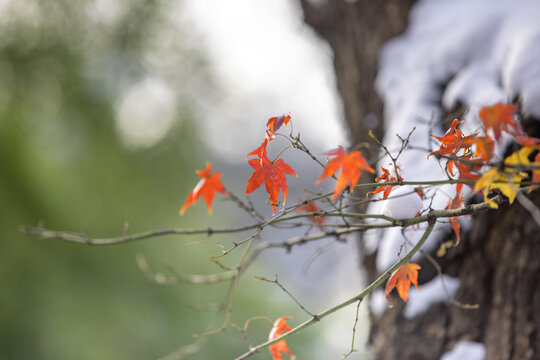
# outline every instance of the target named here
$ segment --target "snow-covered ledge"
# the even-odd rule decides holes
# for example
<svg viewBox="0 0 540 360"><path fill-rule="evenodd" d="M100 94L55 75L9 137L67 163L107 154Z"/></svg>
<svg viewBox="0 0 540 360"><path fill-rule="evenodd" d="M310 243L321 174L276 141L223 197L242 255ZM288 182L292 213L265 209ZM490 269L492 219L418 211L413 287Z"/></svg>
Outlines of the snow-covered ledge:
<svg viewBox="0 0 540 360"><path fill-rule="evenodd" d="M441 356L440 360L484 360L486 355L485 346L481 343L469 341L458 341L453 348L453 349L445 353Z"/></svg>
<svg viewBox="0 0 540 360"><path fill-rule="evenodd" d="M445 130L441 123L444 110L449 110L458 103L470 107L460 128L466 135L481 129L477 113L481 107L499 102L510 102L519 97L522 112L540 119L540 29L540 1L534 0L420 0L412 9L408 30L402 35L389 42L382 51L376 87L384 101L385 135L383 142L390 151L400 150L401 141L396 134L404 138L417 126L409 141L413 146L431 150L430 132L440 136ZM426 150L408 149L403 152L397 161L404 180L438 180L445 176L435 157L427 158ZM405 239L400 229L392 229L367 232L365 239L368 249L378 249L377 267L382 272L397 260ZM449 200L455 196L455 186L444 185L427 191L423 206L425 210L430 204L435 209L443 209ZM438 227L423 249L429 251L436 247L441 237L449 231L449 224L438 224ZM410 244L416 244L422 232L408 229L405 234ZM369 206L368 213L380 214L389 210L380 208L385 202L376 202ZM392 161L385 156L378 164L385 167ZM501 156L506 143L495 150ZM465 199L470 195L470 188L464 187Z"/></svg>

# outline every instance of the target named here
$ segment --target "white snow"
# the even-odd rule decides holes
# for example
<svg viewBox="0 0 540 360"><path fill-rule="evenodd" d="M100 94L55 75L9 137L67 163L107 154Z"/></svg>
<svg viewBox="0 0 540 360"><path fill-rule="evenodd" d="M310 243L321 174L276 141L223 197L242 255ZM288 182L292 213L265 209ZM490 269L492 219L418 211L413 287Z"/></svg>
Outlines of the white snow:
<svg viewBox="0 0 540 360"><path fill-rule="evenodd" d="M251 151L252 145L247 144L247 139L256 143L264 132L264 127L268 118L286 113L291 113L295 132L301 132L302 137L315 153L326 151L346 142L345 130L341 121L342 113L340 100L336 88L330 48L302 21L300 2L285 0L262 1L242 0L187 0L182 2L182 11L177 15L186 17L192 22L195 29L205 37L199 46L205 47L214 73L214 79L221 88L222 96L207 104L202 115L205 120L202 124L206 136L202 138L217 156L228 159L239 158L242 162L247 151Z"/></svg>
<svg viewBox="0 0 540 360"><path fill-rule="evenodd" d="M376 289L371 293L370 298L370 308L374 315L380 315L387 309L389 304L385 297L384 292L382 289Z"/></svg>
<svg viewBox="0 0 540 360"><path fill-rule="evenodd" d="M458 341L454 347L451 351L447 352L441 356L440 360L484 360L486 355L485 346L481 343L469 341Z"/></svg>
<svg viewBox="0 0 540 360"><path fill-rule="evenodd" d="M406 219L414 217L422 210L423 204L422 200L419 195L415 191L413 186L402 186L393 191L386 201L384 201L381 210L381 214L397 219Z"/></svg>
<svg viewBox="0 0 540 360"><path fill-rule="evenodd" d="M460 283L459 279L446 275L437 276L429 282L420 286L419 287L419 291L414 290L409 292L409 300L406 304L404 312L404 316L407 318L412 318L422 314L433 304L441 302L446 302L455 295Z"/></svg>
<svg viewBox="0 0 540 360"><path fill-rule="evenodd" d="M376 87L383 99L386 133L383 142L389 149L396 151L401 147L401 141L395 134L406 137L415 125L416 129L411 138L410 144L426 149L436 149L437 145L431 143L429 122L433 123L434 135L442 135L446 129L439 125L444 108L450 109L459 102L471 108L460 128L467 136L481 127L476 113L481 107L503 101L507 102L519 97L524 112L540 118L540 25L537 16L540 12L540 2L533 0L506 1L502 0L424 0L417 3L411 12L409 27L404 34L390 41L382 51ZM427 150L405 150L398 160L404 180L439 180L445 178L445 173L434 157L427 159ZM371 231L366 234L367 246L372 249L378 244L377 266L381 272L396 261L404 240L400 230L389 229L376 232ZM449 199L455 195L455 186L444 185L432 190L423 204L423 209L427 209L430 203L429 195L433 195L432 209L443 209ZM431 236L423 249L429 250L433 248L445 231L437 231ZM422 234L422 230L407 234L408 241L415 244ZM369 206L368 212L379 214L383 213L379 202ZM385 166L390 160L385 157L378 164ZM466 198L470 195L470 189L463 187ZM437 229L449 229L448 224L441 224ZM501 154L505 143L496 150Z"/></svg>

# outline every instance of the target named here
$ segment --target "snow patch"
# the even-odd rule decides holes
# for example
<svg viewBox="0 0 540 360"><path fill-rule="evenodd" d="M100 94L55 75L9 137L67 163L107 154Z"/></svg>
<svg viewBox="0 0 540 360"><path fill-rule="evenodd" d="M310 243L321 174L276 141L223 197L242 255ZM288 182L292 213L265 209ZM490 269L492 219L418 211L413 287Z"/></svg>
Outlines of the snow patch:
<svg viewBox="0 0 540 360"><path fill-rule="evenodd" d="M480 122L476 114L481 107L503 101L508 102L519 96L523 112L540 117L540 23L537 19L540 9L540 2L533 0L506 1L502 0L424 0L416 3L411 12L409 27L403 35L388 42L382 51L376 87L384 101L385 135L383 142L391 151L397 152L403 144L396 134L404 138L417 126L410 139L410 144L417 148L405 150L398 159L404 180L438 180L446 178L444 172L435 157L426 158L429 151L437 146L429 134L442 135L445 130L441 124L443 108L452 109L458 102L470 108L460 129L467 135L480 129ZM366 240L370 251L378 246L377 264L378 270L383 271L398 259L398 254L405 241L399 229L389 229L369 233ZM430 206L434 209L444 209L448 200L455 195L455 186L446 185L432 189L433 201ZM437 230L426 243L424 250L433 249L442 235L450 230L446 222L437 226ZM368 213L379 214L384 213L381 204L374 203L368 209ZM416 243L422 234L421 230L406 235L409 242ZM385 155L378 164L384 166L391 160ZM423 209L427 209L430 204L430 195L423 203ZM505 146L503 144L496 149L500 157ZM401 206L392 206L389 212L399 211ZM464 187L465 197L470 196L470 189ZM389 196L400 190L396 188Z"/></svg>
<svg viewBox="0 0 540 360"><path fill-rule="evenodd" d="M458 341L454 347L451 351L447 352L441 356L440 360L461 360L465 359L470 360L484 360L486 355L485 346L481 343L469 341Z"/></svg>
<svg viewBox="0 0 540 360"><path fill-rule="evenodd" d="M404 311L404 316L407 318L413 318L424 313L432 304L448 301L448 298L454 296L459 286L459 279L445 275L438 276L429 282L420 286L418 291L409 291L409 300L406 304Z"/></svg>
<svg viewBox="0 0 540 360"><path fill-rule="evenodd" d="M402 186L393 191L388 199L384 201L381 210L382 214L399 220L411 218L417 215L422 209L423 203L419 195L417 194L412 186Z"/></svg>
<svg viewBox="0 0 540 360"><path fill-rule="evenodd" d="M371 293L370 298L370 306L371 310L374 314L378 316L382 314L387 309L389 304L385 297L384 292L384 291L380 289L376 289Z"/></svg>

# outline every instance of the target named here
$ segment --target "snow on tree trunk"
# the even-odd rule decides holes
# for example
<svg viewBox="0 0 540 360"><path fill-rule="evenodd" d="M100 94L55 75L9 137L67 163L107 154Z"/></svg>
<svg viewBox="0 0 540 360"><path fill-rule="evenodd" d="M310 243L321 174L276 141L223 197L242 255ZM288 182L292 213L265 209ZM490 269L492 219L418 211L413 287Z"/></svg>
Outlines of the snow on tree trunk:
<svg viewBox="0 0 540 360"><path fill-rule="evenodd" d="M443 273L449 275L445 285L457 301L468 304L479 304L479 309L462 309L443 300L445 296L437 297L436 272L426 259L418 260L422 268L418 282L432 287L434 296L425 302L426 309L420 311L412 309L412 303L397 303L391 310L383 306L373 307L370 341L376 359L535 359L540 358L540 230L527 211L517 202L512 205L475 216L469 229L458 247L450 249L447 256L439 260ZM405 31L414 1L387 0L375 1L368 0L348 1L342 0L320 1L301 0L306 21L320 35L328 41L334 52L334 64L352 144L368 142L367 130L372 127L380 139L383 134L382 104L374 88L382 47L390 39ZM508 94L516 98L521 96L523 108L535 115L540 99L533 100L540 87L540 82L519 83L520 74L528 72L527 79L536 76L538 65L527 67L522 48L539 40L527 28L517 29L509 34L524 30L516 43L509 41L503 31L499 39L485 39L511 45L508 49L503 50L485 45L487 50L509 56L501 61L505 67L496 70L497 63L478 57L471 62L472 54L455 53L453 66L445 79L438 79L432 102L440 120L445 119L443 105L455 109L458 103L475 106L490 105L473 103L480 101L488 101ZM364 268L369 282L382 270L377 268L377 250L368 256L360 240ZM506 17L505 2L494 2L482 16L492 16L492 22ZM448 45L467 52L467 47L460 48L460 43L448 44L451 40L432 36L426 46L441 49ZM477 37L460 32L463 41L482 40L486 31L491 34L499 30L492 23L493 29L475 29ZM523 125L530 135L539 137L540 123L529 116ZM463 17L471 16L470 11L484 0L461 2ZM418 2L423 6L448 5L452 2L431 0ZM440 24L448 24L448 8L442 8ZM463 24L457 20L447 32L460 31ZM540 206L540 193L531 193L531 201ZM438 67L437 62L428 60L425 67ZM414 54L419 59L430 56L429 52ZM489 71L499 71L494 82ZM520 1L521 5L534 6L533 2ZM533 53L540 50L530 46Z"/></svg>

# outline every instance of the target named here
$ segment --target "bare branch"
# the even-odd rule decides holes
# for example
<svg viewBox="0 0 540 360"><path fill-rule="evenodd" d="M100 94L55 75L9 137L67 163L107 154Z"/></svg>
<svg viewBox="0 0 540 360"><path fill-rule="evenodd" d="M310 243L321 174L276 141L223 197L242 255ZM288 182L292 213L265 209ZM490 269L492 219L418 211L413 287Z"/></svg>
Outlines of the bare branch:
<svg viewBox="0 0 540 360"><path fill-rule="evenodd" d="M111 245L134 241L169 235L188 235L205 234L209 236L216 234L245 232L260 226L257 224L234 228L218 229L206 228L208 229L167 229L151 231L130 235L125 234L121 236L108 238L93 238L82 233L58 231L51 230L41 227L21 226L19 231L37 236L43 239L50 239L54 238L76 243L88 245Z"/></svg>
<svg viewBox="0 0 540 360"><path fill-rule="evenodd" d="M229 199L233 202L241 209L248 213L248 214L254 218L259 221L264 221L264 217L256 211L249 197L247 197L249 205L244 203L244 202L233 193L227 190L228 198Z"/></svg>
<svg viewBox="0 0 540 360"><path fill-rule="evenodd" d="M245 322L243 327L241 327L233 323L230 326L238 330L243 336L248 345L249 348L253 347L252 346L248 336L247 331L248 328L250 323L255 320L265 320L269 322L271 324L273 324L273 321L267 317L263 316L257 316L249 318L246 322Z"/></svg>

